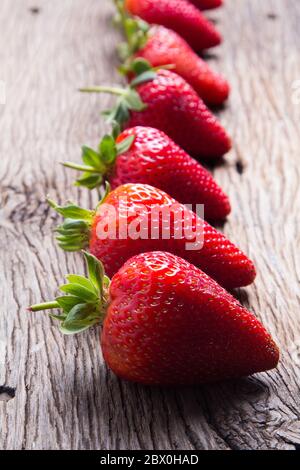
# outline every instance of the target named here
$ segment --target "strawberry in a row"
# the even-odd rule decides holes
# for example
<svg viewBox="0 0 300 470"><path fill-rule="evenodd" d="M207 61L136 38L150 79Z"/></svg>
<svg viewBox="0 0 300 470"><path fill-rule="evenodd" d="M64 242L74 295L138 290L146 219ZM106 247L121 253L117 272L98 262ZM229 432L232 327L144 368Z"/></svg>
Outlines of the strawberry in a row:
<svg viewBox="0 0 300 470"><path fill-rule="evenodd" d="M128 260L110 281L104 274L103 266L90 254L85 253L88 269L88 278L76 275L67 275L68 283L59 288L64 293L53 301L32 306L28 309L33 312L48 309L61 309L61 315L50 315L60 321L62 332L66 334L77 333L99 323L103 323L100 341L104 358L109 367L121 378L149 385L191 384L209 382L244 376L274 368L278 364L279 354L277 346L258 319L243 307L227 292L200 270L182 259L168 253L158 252L152 252L138 255Z"/></svg>
<svg viewBox="0 0 300 470"><path fill-rule="evenodd" d="M127 259L139 253L156 250L171 252L185 259L201 269L223 286L229 289L250 285L254 280L257 272L251 260L222 234L185 206L179 203L164 192L149 185L141 184L126 184L105 195L94 211L86 210L71 203L64 207L48 200L52 207L67 220L57 228L59 245L66 251L77 251L88 247L91 253L103 262L106 271L110 277L118 270ZM129 234L132 227L136 229L133 236Z"/></svg>
<svg viewBox="0 0 300 470"><path fill-rule="evenodd" d="M222 126L206 106L192 87L181 77L175 73L165 69L153 70L147 61L137 58L132 64L132 68L137 75L135 79L125 88L116 88L109 86L97 86L80 89L85 92L104 92L114 94L118 96L117 104L112 110L106 113L108 120L118 122L122 128L131 128L137 126L144 126L153 127L163 131L188 153L194 157L209 159L219 158L229 151L231 147L231 140Z"/></svg>
<svg viewBox="0 0 300 470"><path fill-rule="evenodd" d="M210 173L199 163L192 158L179 147L163 132L149 127L136 127L123 131L116 139L108 134L102 139L97 150L92 149L85 146L82 149L83 164L78 164L71 162L64 163L65 166L82 171L83 175L77 180L76 184L91 189L98 188L108 181L112 189L127 183L140 183L152 185L166 192L180 203L192 205L194 208L198 204L204 204L204 217L208 220L218 220L225 219L231 210L228 198L217 184Z"/></svg>
<svg viewBox="0 0 300 470"><path fill-rule="evenodd" d="M108 365L119 377L145 384L189 384L209 382L248 375L276 367L279 357L278 348L260 322L215 281L230 289L250 284L255 278L255 266L239 249L197 215L163 191L148 184L168 190L182 202L203 203L212 218L225 216L229 209L228 200L201 165L191 158L161 131L165 131L192 154L207 157L222 156L230 147L230 142L225 132L209 112L192 88L181 78L167 70L152 71L144 61L135 61L133 70L138 75L126 89L96 88L92 91L108 91L119 95L117 106L109 113L109 119L129 128L115 138L105 135L97 152L85 147L83 151L83 165L65 164L85 172L78 184L91 188L101 185L106 177L115 189L111 193L107 192L94 211L85 210L73 204L63 207L49 201L56 211L67 219L57 230L59 245L69 252L89 247L91 254L85 253L89 278L72 274L67 276L68 283L60 288L64 295L57 297L55 301L30 307L31 311L61 308L62 314L50 315L60 321L62 333L69 334L80 332L98 323L103 323L101 342L104 359ZM197 24L194 8L184 0L173 2L146 0L125 0L128 9L139 9L139 16L169 14L172 24L179 28L184 24ZM200 9L220 6L220 0L193 0ZM155 223L156 236L142 237L142 226L150 231L153 227L153 209L157 209ZM151 36L147 36L148 53L159 47L151 45ZM129 237L127 231L130 226L134 226L137 236ZM115 230L115 236L109 232L112 219L112 208L115 215L112 226ZM188 250L187 245L201 243L199 248ZM104 273L104 269L113 277L111 281ZM163 230L166 225L169 231L166 238ZM155 66L154 58L146 57ZM178 14L181 10L183 17L180 21ZM184 230L187 226L189 230L188 236ZM177 72L181 68L176 61ZM176 44L180 41L173 35ZM136 125L157 127L157 129Z"/></svg>

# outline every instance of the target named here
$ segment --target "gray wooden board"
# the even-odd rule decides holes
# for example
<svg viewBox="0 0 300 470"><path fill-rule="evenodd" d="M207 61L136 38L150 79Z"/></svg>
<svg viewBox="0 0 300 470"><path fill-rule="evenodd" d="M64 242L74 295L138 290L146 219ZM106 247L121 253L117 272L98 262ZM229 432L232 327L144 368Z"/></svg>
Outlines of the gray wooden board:
<svg viewBox="0 0 300 470"><path fill-rule="evenodd" d="M225 163L214 170L215 177L231 197L233 211L223 230L255 260L259 274L255 284L239 293L240 300L260 317L281 346L282 358L277 370L250 378L211 386L175 389L146 388L122 382L106 369L101 356L97 330L75 337L63 337L46 314L29 315L24 308L30 303L53 297L66 272L82 272L83 264L80 255L66 255L55 246L52 231L57 218L44 202L46 193L62 202L70 197L89 209L96 203L96 196L72 186L73 173L62 168L57 162L68 159L79 161L81 144L96 145L105 128L99 114L112 100L106 96L84 96L77 92L78 86L117 81L115 47L120 35L111 27L112 3L108 0L1 0L0 27L0 81L6 85L6 103L0 105L0 182L1 186L0 255L2 267L0 271L1 301L0 330L0 448L5 449L293 449L300 444L300 402L299 383L300 361L299 282L299 151L300 85L299 37L300 3L296 0L226 0L226 7L209 13L225 37L224 44L210 53L208 59L212 67L222 72L231 81L232 91L229 103L219 116L233 138L234 146Z"/></svg>

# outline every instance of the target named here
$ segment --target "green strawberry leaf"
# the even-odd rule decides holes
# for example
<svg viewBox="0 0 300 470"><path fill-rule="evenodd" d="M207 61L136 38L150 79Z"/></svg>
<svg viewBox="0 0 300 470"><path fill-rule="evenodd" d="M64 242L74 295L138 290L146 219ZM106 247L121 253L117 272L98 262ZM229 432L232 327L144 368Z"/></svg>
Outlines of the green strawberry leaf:
<svg viewBox="0 0 300 470"><path fill-rule="evenodd" d="M81 303L81 299L78 297L70 295L65 295L67 296L61 296L56 298L57 303L58 301L59 306L66 314L76 305L80 303Z"/></svg>
<svg viewBox="0 0 300 470"><path fill-rule="evenodd" d="M80 234L74 234L72 235L69 234L65 235L58 235L56 238L62 248L65 245L69 246L72 245L77 244L75 245L81 246L81 245L84 240L84 236Z"/></svg>
<svg viewBox="0 0 300 470"><path fill-rule="evenodd" d="M55 229L56 232L63 234L73 234L71 233L77 234L86 229L87 225L87 223L83 220L65 219L64 224Z"/></svg>
<svg viewBox="0 0 300 470"><path fill-rule="evenodd" d="M101 157L105 164L110 164L114 162L117 155L117 150L115 140L112 135L105 135L101 141L99 147Z"/></svg>
<svg viewBox="0 0 300 470"><path fill-rule="evenodd" d="M130 85L132 86L130 87L136 87L142 84L155 79L156 77L156 72L153 70L147 70L139 75L134 79L132 81Z"/></svg>
<svg viewBox="0 0 300 470"><path fill-rule="evenodd" d="M86 252L83 252L87 266L88 272L88 276L90 281L98 292L102 294L103 292L103 284L104 272L104 268L101 262L91 254Z"/></svg>
<svg viewBox="0 0 300 470"><path fill-rule="evenodd" d="M95 293L96 294L98 293L98 289L95 289L94 285L93 284L89 279L84 276L72 274L68 274L66 277L69 283L74 284L78 284Z"/></svg>
<svg viewBox="0 0 300 470"><path fill-rule="evenodd" d="M124 98L124 102L128 110L142 111L144 110L146 106L145 105L141 99L139 94L136 90L132 89L130 89Z"/></svg>
<svg viewBox="0 0 300 470"><path fill-rule="evenodd" d="M95 173L84 173L81 177L76 180L75 185L85 187L91 190L95 188L97 188L102 185L103 181L103 177L101 174Z"/></svg>
<svg viewBox="0 0 300 470"><path fill-rule="evenodd" d="M59 289L63 292L80 298L83 302L92 303L96 301L97 301L97 297L96 293L86 288L79 284L76 284L72 283L70 284L66 284L59 287Z"/></svg>
<svg viewBox="0 0 300 470"><path fill-rule="evenodd" d="M71 219L77 219L90 222L92 218L93 214L93 212L82 208L72 203L71 203L66 206L60 206L56 204L53 200L49 199L47 199L48 202L51 207L64 217Z"/></svg>
<svg viewBox="0 0 300 470"><path fill-rule="evenodd" d="M140 75L145 72L153 70L151 64L145 59L141 58L137 58L133 60L131 64L131 71L135 73L136 75Z"/></svg>
<svg viewBox="0 0 300 470"><path fill-rule="evenodd" d="M66 318L62 323L60 327L61 331L65 334L72 334L82 332L95 324L100 321L93 312L91 313L90 305L84 304L78 304L73 307L68 314Z"/></svg>
<svg viewBox="0 0 300 470"><path fill-rule="evenodd" d="M83 146L82 149L82 159L85 164L88 165L93 168L97 168L99 164L100 166L101 164L100 155L94 150L86 146Z"/></svg>
<svg viewBox="0 0 300 470"><path fill-rule="evenodd" d="M61 322L62 322L66 319L67 315L65 314L57 315L53 314L49 314L50 317Z"/></svg>

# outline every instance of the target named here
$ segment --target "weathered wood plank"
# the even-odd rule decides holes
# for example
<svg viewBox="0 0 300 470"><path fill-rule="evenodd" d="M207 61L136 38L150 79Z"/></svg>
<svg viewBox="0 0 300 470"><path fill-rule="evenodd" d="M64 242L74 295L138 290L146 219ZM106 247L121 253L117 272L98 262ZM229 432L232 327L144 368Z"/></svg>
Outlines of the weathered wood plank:
<svg viewBox="0 0 300 470"><path fill-rule="evenodd" d="M233 212L223 230L253 257L258 266L259 276L254 286L240 292L241 300L260 317L281 345L282 359L278 370L252 378L207 387L174 389L145 388L121 382L105 368L99 349L97 331L83 334L77 338L63 338L48 318L33 318L25 313L25 307L32 302L53 295L65 272L83 270L80 256L67 256L56 248L51 232L55 218L44 202L47 193L61 201L71 197L89 208L95 203L95 197L71 186L73 176L57 164L62 159L79 159L79 148L82 143L96 144L104 128L98 112L108 105L109 97L83 97L75 90L81 85L119 80L114 70L116 34L110 24L112 9L110 0L35 0L2 0L0 18L0 79L6 83L6 105L0 105L0 156L1 218L0 258L3 264L0 273L1 296L0 333L0 387L0 435L0 448L5 449L269 449L293 449L300 441L300 325L298 319L300 266L299 261L299 130L300 106L297 102L293 83L300 78L299 35L300 6L298 0L227 0L226 8L210 13L223 33L226 42L209 57L211 65L225 73L232 85L232 94L229 104L219 115L234 139L234 148L224 164L214 170L216 177L232 198Z"/></svg>

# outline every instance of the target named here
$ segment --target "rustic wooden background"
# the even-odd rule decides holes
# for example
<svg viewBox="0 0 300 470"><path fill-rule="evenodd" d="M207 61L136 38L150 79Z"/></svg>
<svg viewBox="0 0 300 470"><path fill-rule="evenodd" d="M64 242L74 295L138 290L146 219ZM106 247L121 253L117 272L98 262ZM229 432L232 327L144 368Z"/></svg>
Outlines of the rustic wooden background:
<svg viewBox="0 0 300 470"><path fill-rule="evenodd" d="M212 386L176 389L145 388L119 381L104 365L99 350L98 331L84 333L77 338L63 337L45 314L29 315L25 309L28 304L53 297L66 272L82 272L83 266L80 255L66 255L56 248L52 234L55 218L45 202L46 193L63 202L70 197L88 207L93 207L96 197L71 186L74 174L63 169L57 162L67 159L79 161L81 143L95 145L104 129L99 113L110 101L109 97L83 96L76 91L78 86L117 81L114 46L119 39L111 24L112 4L106 0L1 0L0 27L0 80L6 84L6 104L0 104L0 182L1 186L0 257L2 266L0 272L1 300L0 335L0 448L5 449L292 449L300 447L300 424L299 219L300 206L299 187L300 58L300 4L297 0L227 0L225 8L209 13L223 33L226 42L207 56L212 66L224 73L232 84L231 100L219 116L233 138L234 148L223 165L214 170L215 176L232 198L233 212L223 230L255 259L259 273L255 285L239 293L241 300L261 318L282 347L282 358L278 370L246 379Z"/></svg>

